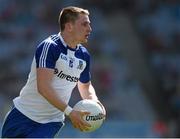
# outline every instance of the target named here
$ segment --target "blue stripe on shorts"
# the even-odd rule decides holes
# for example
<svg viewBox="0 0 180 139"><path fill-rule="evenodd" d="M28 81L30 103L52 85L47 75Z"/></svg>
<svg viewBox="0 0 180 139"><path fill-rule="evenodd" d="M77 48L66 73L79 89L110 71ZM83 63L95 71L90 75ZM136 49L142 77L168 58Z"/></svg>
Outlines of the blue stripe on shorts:
<svg viewBox="0 0 180 139"><path fill-rule="evenodd" d="M43 123L38 123L30 119L24 115L19 111L15 108L13 108L8 114L3 125L2 130L2 138L53 138L63 126L65 124L62 122L53 122L42 124Z"/></svg>

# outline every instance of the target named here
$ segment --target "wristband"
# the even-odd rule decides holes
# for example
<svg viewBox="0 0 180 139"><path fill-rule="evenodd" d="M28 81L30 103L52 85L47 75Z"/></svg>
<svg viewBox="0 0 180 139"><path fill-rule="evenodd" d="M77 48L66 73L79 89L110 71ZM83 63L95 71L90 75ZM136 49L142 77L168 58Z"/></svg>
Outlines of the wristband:
<svg viewBox="0 0 180 139"><path fill-rule="evenodd" d="M67 106L64 111L65 115L69 116L69 115L72 111L73 109L69 106Z"/></svg>

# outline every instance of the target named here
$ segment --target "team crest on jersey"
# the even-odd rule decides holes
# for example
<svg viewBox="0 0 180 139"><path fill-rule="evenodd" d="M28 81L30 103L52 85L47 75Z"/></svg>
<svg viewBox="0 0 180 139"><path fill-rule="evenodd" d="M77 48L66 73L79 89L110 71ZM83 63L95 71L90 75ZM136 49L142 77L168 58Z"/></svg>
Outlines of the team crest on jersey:
<svg viewBox="0 0 180 139"><path fill-rule="evenodd" d="M77 70L78 69L82 70L83 68L83 61L81 60L79 60L79 65L77 66Z"/></svg>
<svg viewBox="0 0 180 139"><path fill-rule="evenodd" d="M75 60L74 58L69 58L69 67L73 68L73 64Z"/></svg>

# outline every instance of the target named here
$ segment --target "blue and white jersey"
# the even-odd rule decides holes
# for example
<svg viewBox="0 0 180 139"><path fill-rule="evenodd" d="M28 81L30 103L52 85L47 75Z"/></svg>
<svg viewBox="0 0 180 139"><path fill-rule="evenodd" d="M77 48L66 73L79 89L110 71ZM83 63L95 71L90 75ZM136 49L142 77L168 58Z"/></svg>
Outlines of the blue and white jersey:
<svg viewBox="0 0 180 139"><path fill-rule="evenodd" d="M37 88L36 73L36 68L47 68L54 69L54 75L52 85L58 95L64 102L68 103L71 95L72 91L77 84L78 80L83 83L86 83L90 81L90 67L89 69L90 61L90 56L86 48L81 45L78 45L75 50L67 46L62 37L59 32L59 34L53 35L49 37L42 42L38 46L31 66L31 70L26 85L22 89L19 96L13 100L15 106L18 110L31 119L35 121L40 123L55 122L64 121L64 113L59 110L52 105L39 93Z"/></svg>

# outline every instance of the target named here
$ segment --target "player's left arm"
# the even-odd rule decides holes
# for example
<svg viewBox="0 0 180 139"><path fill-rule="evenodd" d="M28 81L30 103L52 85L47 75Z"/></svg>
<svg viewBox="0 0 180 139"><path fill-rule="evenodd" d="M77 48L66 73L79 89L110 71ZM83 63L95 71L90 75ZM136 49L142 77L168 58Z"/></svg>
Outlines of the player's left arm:
<svg viewBox="0 0 180 139"><path fill-rule="evenodd" d="M95 101L98 101L98 97L97 96L94 88L92 84L91 85L91 81L87 82L88 83L83 83L79 81L78 82L78 87L80 94L83 100L84 99L91 99Z"/></svg>
<svg viewBox="0 0 180 139"><path fill-rule="evenodd" d="M88 51L84 51L84 59L86 62L86 66L82 73L81 73L78 83L77 82L78 89L80 93L82 99L90 99L95 101L101 106L104 111L104 115L106 115L106 112L104 107L100 101L99 100L97 96L94 88L91 82L90 66L90 53L89 55Z"/></svg>

